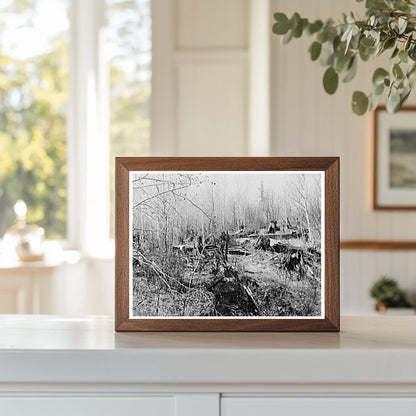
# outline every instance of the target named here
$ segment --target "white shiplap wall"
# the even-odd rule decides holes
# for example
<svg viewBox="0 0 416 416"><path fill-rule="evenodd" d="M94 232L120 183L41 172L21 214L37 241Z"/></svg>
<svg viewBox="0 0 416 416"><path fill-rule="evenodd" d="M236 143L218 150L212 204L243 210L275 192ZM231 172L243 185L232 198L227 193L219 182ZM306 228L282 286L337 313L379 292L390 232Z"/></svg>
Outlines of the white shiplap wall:
<svg viewBox="0 0 416 416"><path fill-rule="evenodd" d="M249 81L248 73L249 39L248 23L249 15L249 0L153 0L153 59L152 154L158 155L203 156L243 156L248 152L248 103Z"/></svg>
<svg viewBox="0 0 416 416"><path fill-rule="evenodd" d="M342 84L335 96L328 96L323 90L321 81L324 70L319 64L310 62L307 50L312 40L307 37L295 39L288 45L281 45L281 39L272 35L271 54L272 58L271 67L272 82L271 107L272 154L282 156L341 156L341 240L416 240L416 212L374 212L370 207L372 168L371 151L371 116L358 117L352 114L350 106L352 92L357 89L369 92L371 85L371 75L378 62L359 65L359 76L349 84ZM341 251L341 309L344 314L366 313L372 311L372 302L368 295L368 290L374 280L384 274L388 274L396 278L404 289L416 295L416 251L404 252ZM297 10L301 15L312 19L342 16L342 12L356 11L363 16L363 7L352 0L272 0L272 11L282 11L290 14Z"/></svg>
<svg viewBox="0 0 416 416"><path fill-rule="evenodd" d="M372 71L378 63L360 64L358 77L351 84L343 84L332 98L324 93L321 80L324 70L319 64L311 62L307 52L311 39L307 38L295 39L288 45L283 46L278 36L270 35L272 22L271 11L283 11L290 14L296 11L313 19L341 16L342 11L363 10L363 5L350 0L153 0L153 102L152 151L154 155L205 156L236 156L251 155L308 156L339 155L341 159L341 237L345 240L416 240L416 212L375 212L370 209L371 181L371 116L357 117L350 112L351 93L356 89L370 90ZM341 307L343 315L372 312L372 302L368 295L368 290L374 280L384 274L389 274L396 278L404 288L416 295L416 252L398 252L342 251L341 256Z"/></svg>

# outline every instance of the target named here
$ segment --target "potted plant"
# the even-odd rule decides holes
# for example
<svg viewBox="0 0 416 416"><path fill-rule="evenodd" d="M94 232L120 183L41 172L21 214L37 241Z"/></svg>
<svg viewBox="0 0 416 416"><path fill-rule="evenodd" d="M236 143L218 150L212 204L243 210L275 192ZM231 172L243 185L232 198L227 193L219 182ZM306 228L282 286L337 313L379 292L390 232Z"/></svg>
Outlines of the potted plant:
<svg viewBox="0 0 416 416"><path fill-rule="evenodd" d="M406 297L405 293L399 288L397 283L394 279L384 276L378 280L374 283L370 290L370 296L376 300L376 310L380 312L385 312L389 308L411 308L410 304Z"/></svg>
<svg viewBox="0 0 416 416"><path fill-rule="evenodd" d="M357 18L353 13L345 14L338 20L329 19L325 22L318 20L312 22L296 13L290 18L280 11L274 14L275 22L272 29L275 34L283 36L283 43L287 44L294 38L298 38L305 34L312 36L315 40L310 44L309 53L312 61L318 61L326 68L323 79L324 90L329 94L334 94L338 87L339 82L350 82L356 75L359 61L366 62L375 57L385 54L390 54L390 63L387 67L381 66L375 70L372 80L372 90L369 94L359 91L354 91L352 99L352 111L358 115L362 115L375 109L386 93L386 105L389 112L393 113L399 111L413 89L416 77L416 0L365 0L365 18ZM355 0L361 4L364 0Z"/></svg>

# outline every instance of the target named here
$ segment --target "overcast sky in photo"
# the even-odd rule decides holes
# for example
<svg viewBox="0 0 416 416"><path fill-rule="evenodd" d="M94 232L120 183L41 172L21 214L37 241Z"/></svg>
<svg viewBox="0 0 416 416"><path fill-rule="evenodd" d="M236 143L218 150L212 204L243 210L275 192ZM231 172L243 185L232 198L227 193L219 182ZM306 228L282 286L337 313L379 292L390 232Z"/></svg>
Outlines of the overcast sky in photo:
<svg viewBox="0 0 416 416"><path fill-rule="evenodd" d="M163 175L166 180L166 175L188 174L190 173L204 182L211 183L215 183L218 195L224 194L230 197L234 194L240 195L244 195L247 201L257 201L259 196L261 185L265 192L272 192L276 195L280 194L287 195L291 189L291 184L295 178L302 174L306 174L307 178L307 182L318 181L323 172L272 172L208 172L150 172L149 177L156 177ZM206 186L192 186L192 195L197 198L204 195L207 190ZM143 176L144 172L138 172L131 178L134 180ZM139 197L140 192L134 196Z"/></svg>

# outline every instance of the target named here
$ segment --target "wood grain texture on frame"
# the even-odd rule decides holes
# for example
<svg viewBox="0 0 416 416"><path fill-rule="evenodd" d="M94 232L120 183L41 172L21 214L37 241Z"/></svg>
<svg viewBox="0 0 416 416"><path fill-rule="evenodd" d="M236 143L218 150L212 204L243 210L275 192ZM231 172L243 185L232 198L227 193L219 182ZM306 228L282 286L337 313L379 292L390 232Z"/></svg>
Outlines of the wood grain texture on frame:
<svg viewBox="0 0 416 416"><path fill-rule="evenodd" d="M373 148L372 151L373 172L372 183L372 206L373 210L396 211L409 211L416 210L416 205L409 206L395 205L381 205L378 201L378 192L379 194L377 177L379 168L378 163L378 157L379 145L378 141L379 127L379 118L380 112L388 111L385 106L380 106L373 112L372 119L373 130L372 139ZM401 109L400 112L416 112L416 106L406 106Z"/></svg>
<svg viewBox="0 0 416 416"><path fill-rule="evenodd" d="M230 158L226 157L214 158L191 158L171 157L163 158L151 157L147 158L125 157L116 159L115 241L116 245L115 258L115 331L122 331L257 331L339 331L340 289L339 282L339 158L335 157L288 158L282 157ZM321 171L325 173L325 275L323 279L325 294L325 318L295 318L291 319L267 318L208 318L189 318L129 319L129 175L130 171L293 171Z"/></svg>

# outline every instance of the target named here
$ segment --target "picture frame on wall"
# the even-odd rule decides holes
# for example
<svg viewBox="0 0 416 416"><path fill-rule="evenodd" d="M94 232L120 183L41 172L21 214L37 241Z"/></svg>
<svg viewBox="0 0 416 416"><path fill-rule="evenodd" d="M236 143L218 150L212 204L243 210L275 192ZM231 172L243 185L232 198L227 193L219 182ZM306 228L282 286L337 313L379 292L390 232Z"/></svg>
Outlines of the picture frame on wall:
<svg viewBox="0 0 416 416"><path fill-rule="evenodd" d="M416 107L405 107L397 114L389 114L385 107L379 107L374 111L373 120L373 210L416 210Z"/></svg>
<svg viewBox="0 0 416 416"><path fill-rule="evenodd" d="M279 157L251 158L194 158L116 157L115 274L115 331L339 331L339 157L286 158Z"/></svg>

